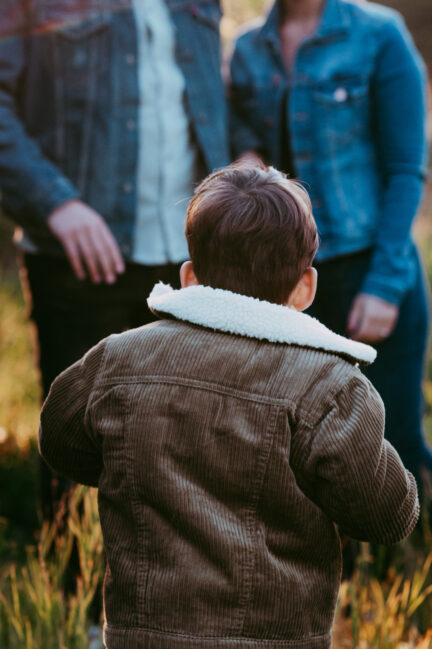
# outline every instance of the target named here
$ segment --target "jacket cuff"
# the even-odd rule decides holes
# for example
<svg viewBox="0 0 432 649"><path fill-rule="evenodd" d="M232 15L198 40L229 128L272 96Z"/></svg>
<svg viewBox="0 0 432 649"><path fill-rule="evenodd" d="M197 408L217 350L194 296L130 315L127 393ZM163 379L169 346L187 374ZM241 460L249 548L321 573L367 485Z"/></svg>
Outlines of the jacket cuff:
<svg viewBox="0 0 432 649"><path fill-rule="evenodd" d="M235 158L239 157L242 154L249 151L256 151L260 150L262 145L260 141L249 129L243 128L239 128L231 132L231 145L233 154Z"/></svg>
<svg viewBox="0 0 432 649"><path fill-rule="evenodd" d="M397 287L390 278L383 276L376 276L371 274L366 277L360 292L378 297L392 304L399 306L408 287L402 286L398 283Z"/></svg>
<svg viewBox="0 0 432 649"><path fill-rule="evenodd" d="M400 510L395 518L400 522L400 527L396 530L389 530L388 535L384 542L385 545L393 545L410 536L418 522L420 515L420 506L416 482L412 474L408 471L406 471L407 477L409 484L409 490Z"/></svg>
<svg viewBox="0 0 432 649"><path fill-rule="evenodd" d="M27 195L27 201L36 217L41 220L46 221L52 212L61 205L71 200L80 198L80 193L66 178L59 176L52 181L49 185L44 185L42 189L38 187L35 191L31 192Z"/></svg>

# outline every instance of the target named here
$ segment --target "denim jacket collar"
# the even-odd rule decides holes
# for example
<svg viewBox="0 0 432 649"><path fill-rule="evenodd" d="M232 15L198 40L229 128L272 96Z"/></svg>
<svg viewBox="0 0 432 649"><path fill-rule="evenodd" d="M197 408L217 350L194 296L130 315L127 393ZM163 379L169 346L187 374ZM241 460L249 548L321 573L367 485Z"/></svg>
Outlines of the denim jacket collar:
<svg viewBox="0 0 432 649"><path fill-rule="evenodd" d="M158 315L168 315L183 321L232 334L265 340L276 343L290 344L323 350L340 355L353 361L369 365L375 360L376 352L372 347L346 338L331 331L316 319L292 308L224 290L201 285L193 286L179 290L173 290L170 286L160 282L154 288L148 299L149 308Z"/></svg>
<svg viewBox="0 0 432 649"><path fill-rule="evenodd" d="M349 18L344 9L343 3L339 0L326 0L326 2L317 30L311 39L319 39L335 33L344 32L348 29L349 22ZM264 40L273 45L277 46L279 42L279 36L278 32L280 20L279 4L279 0L275 1L264 24L258 34L258 38Z"/></svg>

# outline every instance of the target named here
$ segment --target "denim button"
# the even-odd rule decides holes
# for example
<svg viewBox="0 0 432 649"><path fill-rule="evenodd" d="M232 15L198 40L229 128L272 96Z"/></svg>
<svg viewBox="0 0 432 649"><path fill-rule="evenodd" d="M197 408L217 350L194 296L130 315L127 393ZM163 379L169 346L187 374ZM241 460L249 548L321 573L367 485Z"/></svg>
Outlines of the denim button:
<svg viewBox="0 0 432 649"><path fill-rule="evenodd" d="M178 51L178 58L183 61L185 62L189 62L193 60L193 54L191 50L187 49L182 49Z"/></svg>
<svg viewBox="0 0 432 649"><path fill-rule="evenodd" d="M136 57L134 56L135 55L130 53L125 56L126 63L129 65L133 65L136 61Z"/></svg>
<svg viewBox="0 0 432 649"><path fill-rule="evenodd" d="M135 120L131 119L129 119L126 123L127 129L130 131L132 131L136 129L136 124Z"/></svg>
<svg viewBox="0 0 432 649"><path fill-rule="evenodd" d="M123 184L123 189L125 193L131 193L133 189L133 187L132 183L128 182L127 182Z"/></svg>
<svg viewBox="0 0 432 649"><path fill-rule="evenodd" d="M208 117L206 113L199 113L197 117L198 122L201 124L206 124L208 121Z"/></svg>
<svg viewBox="0 0 432 649"><path fill-rule="evenodd" d="M334 92L334 98L337 102L341 103L346 101L348 97L348 93L346 89L342 87L338 87Z"/></svg>

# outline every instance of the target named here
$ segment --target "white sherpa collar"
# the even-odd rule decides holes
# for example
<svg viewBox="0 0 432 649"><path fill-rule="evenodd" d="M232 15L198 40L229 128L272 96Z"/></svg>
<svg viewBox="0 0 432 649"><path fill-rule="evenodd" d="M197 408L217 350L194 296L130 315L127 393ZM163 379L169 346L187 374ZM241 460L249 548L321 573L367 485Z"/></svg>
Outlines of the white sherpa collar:
<svg viewBox="0 0 432 649"><path fill-rule="evenodd" d="M201 285L192 286L179 290L173 290L170 286L160 282L153 289L148 299L148 306L156 313L170 315L178 319L209 328L243 336L267 340L271 342L290 344L315 348L339 354L361 363L368 364L375 360L376 352L372 347L346 338L331 331L317 320L295 309L224 290Z"/></svg>

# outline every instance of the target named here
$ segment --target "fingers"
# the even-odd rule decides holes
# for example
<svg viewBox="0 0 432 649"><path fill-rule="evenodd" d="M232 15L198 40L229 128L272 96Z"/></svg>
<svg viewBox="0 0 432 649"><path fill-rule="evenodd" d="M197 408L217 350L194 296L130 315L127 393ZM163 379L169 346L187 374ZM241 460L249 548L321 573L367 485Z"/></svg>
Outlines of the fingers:
<svg viewBox="0 0 432 649"><path fill-rule="evenodd" d="M64 238L62 242L73 270L77 278L81 280L85 279L86 275L86 270L91 281L96 284L104 281L109 284L113 284L116 280L117 275L123 273L125 269L124 263L116 243L111 234L107 235L105 226L100 228L83 228L76 232L74 237L69 236Z"/></svg>
<svg viewBox="0 0 432 649"><path fill-rule="evenodd" d="M82 232L79 235L77 243L79 248L80 253L88 271L90 279L93 283L100 283L102 278L99 268L102 267L100 250L95 247L92 233Z"/></svg>
<svg viewBox="0 0 432 649"><path fill-rule="evenodd" d="M390 336L396 324L399 311L397 306L375 296L364 294L360 294L355 300L349 316L347 328L352 339L367 343L378 343L383 341Z"/></svg>
<svg viewBox="0 0 432 649"><path fill-rule="evenodd" d="M354 301L350 312L348 317L347 328L348 333L353 339L358 331L362 328L362 324L364 319L364 304L360 295Z"/></svg>
<svg viewBox="0 0 432 649"><path fill-rule="evenodd" d="M376 343L381 342L387 338L390 334L391 330L389 326L380 322L380 320L373 317L374 316L370 316L364 320L361 327L355 332L352 339L368 343Z"/></svg>
<svg viewBox="0 0 432 649"><path fill-rule="evenodd" d="M112 271L118 274L124 273L125 269L125 265L117 243L110 231L107 227L104 227L103 235L106 249L106 253L109 258L111 262L111 267Z"/></svg>
<svg viewBox="0 0 432 649"><path fill-rule="evenodd" d="M81 280L85 278L87 269L90 280L95 283L106 282L110 284L116 281L117 275L124 272L125 266L118 245L102 217L89 207L77 200L72 200L62 205L49 215L46 223L52 232L62 243L72 268L77 278Z"/></svg>
<svg viewBox="0 0 432 649"><path fill-rule="evenodd" d="M82 263L79 249L76 241L70 238L63 241L62 242L68 259L74 273L79 280L84 280L86 276L86 272Z"/></svg>
<svg viewBox="0 0 432 649"><path fill-rule="evenodd" d="M379 342L385 338L380 336L377 328L373 322L371 322L370 318L366 318L363 322L361 326L351 336L353 340L359 341L367 343Z"/></svg>
<svg viewBox="0 0 432 649"><path fill-rule="evenodd" d="M109 284L113 284L116 280L117 274L123 273L125 269L124 263L117 245L113 237L102 221L97 227L91 228L87 231L83 232L79 244L84 260L89 272L90 278L95 284L104 281Z"/></svg>

